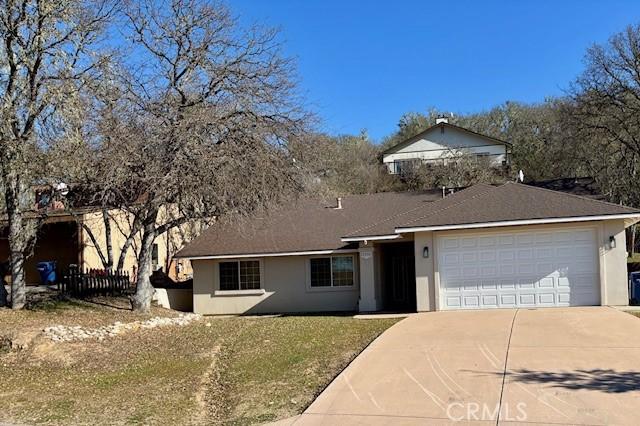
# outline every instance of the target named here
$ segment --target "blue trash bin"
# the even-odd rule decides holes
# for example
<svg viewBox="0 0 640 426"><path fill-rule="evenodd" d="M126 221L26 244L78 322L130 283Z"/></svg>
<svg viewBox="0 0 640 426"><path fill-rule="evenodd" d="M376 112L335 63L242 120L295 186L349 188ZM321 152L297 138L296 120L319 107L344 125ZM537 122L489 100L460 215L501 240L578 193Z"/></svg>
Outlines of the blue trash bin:
<svg viewBox="0 0 640 426"><path fill-rule="evenodd" d="M45 262L39 262L37 265L37 269L39 273L42 285L46 285L50 283L54 283L57 281L56 270L56 261L47 261Z"/></svg>
<svg viewBox="0 0 640 426"><path fill-rule="evenodd" d="M629 296L632 302L636 304L640 303L640 271L629 273L630 277L630 292Z"/></svg>

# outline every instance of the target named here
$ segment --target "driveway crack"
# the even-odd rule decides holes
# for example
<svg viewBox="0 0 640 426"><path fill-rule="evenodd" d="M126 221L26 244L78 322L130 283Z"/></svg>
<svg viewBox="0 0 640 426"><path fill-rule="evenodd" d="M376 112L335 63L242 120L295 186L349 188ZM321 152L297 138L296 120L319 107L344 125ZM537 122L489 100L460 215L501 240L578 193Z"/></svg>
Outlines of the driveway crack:
<svg viewBox="0 0 640 426"><path fill-rule="evenodd" d="M514 326L519 309L516 310L512 319L505 357L502 381L499 402L497 416L496 421L496 425L499 425L503 398L506 379L508 361L511 342Z"/></svg>

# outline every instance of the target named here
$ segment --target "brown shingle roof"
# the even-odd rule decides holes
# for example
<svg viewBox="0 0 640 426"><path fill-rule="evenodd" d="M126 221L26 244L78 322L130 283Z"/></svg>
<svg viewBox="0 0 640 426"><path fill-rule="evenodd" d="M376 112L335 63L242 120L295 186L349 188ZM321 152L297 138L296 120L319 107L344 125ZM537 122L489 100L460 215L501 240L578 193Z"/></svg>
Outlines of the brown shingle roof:
<svg viewBox="0 0 640 426"><path fill-rule="evenodd" d="M343 209L334 209L335 201L317 200L305 200L288 207L282 208L266 217L214 225L179 252L176 257L196 257L277 253L345 249L355 246L341 241L342 237L352 238L391 235L403 228L428 227L522 220L627 214L639 214L640 210L569 194L513 183L508 183L497 187L481 184L462 190L443 199L440 190L416 193L383 193L343 197Z"/></svg>
<svg viewBox="0 0 640 426"><path fill-rule="evenodd" d="M429 209L424 215L397 224L396 228L428 227L525 220L557 218L565 218L640 213L640 210L584 197L516 183L507 183L500 186L467 198L454 206L436 209Z"/></svg>
<svg viewBox="0 0 640 426"><path fill-rule="evenodd" d="M399 211L395 214L380 221L375 223L371 223L346 235L345 238L356 237L388 235L394 234L396 227L400 224L410 222L416 219L451 206L454 206L469 199L469 198L490 190L495 187L485 184L478 184L450 195L443 199L441 197L435 202L422 205L407 211Z"/></svg>
<svg viewBox="0 0 640 426"><path fill-rule="evenodd" d="M396 193L383 193L347 196L342 199L343 209L334 209L337 200L303 200L293 205L282 208L266 217L247 220L240 220L234 223L219 223L212 226L178 253L176 257L191 257L245 254L282 253L300 251L333 250L354 247L341 241L341 237L365 224L375 223L399 212L411 210L442 198L440 189L432 191Z"/></svg>

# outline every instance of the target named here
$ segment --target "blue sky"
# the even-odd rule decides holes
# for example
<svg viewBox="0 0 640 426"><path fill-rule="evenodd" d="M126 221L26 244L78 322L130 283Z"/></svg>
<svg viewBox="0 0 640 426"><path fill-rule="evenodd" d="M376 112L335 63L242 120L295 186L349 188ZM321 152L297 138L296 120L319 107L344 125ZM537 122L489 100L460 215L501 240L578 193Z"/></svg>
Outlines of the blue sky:
<svg viewBox="0 0 640 426"><path fill-rule="evenodd" d="M331 134L356 133L365 128L376 142L393 132L401 115L410 111L425 111L430 107L461 113L479 112L508 100L536 102L550 95L561 95L582 69L584 52L593 42L604 43L611 34L623 30L626 25L640 22L640 1L463 1L447 1L255 0L229 0L233 10L245 23L257 22L280 28L286 54L296 58L301 86L310 106L322 118L321 129Z"/></svg>

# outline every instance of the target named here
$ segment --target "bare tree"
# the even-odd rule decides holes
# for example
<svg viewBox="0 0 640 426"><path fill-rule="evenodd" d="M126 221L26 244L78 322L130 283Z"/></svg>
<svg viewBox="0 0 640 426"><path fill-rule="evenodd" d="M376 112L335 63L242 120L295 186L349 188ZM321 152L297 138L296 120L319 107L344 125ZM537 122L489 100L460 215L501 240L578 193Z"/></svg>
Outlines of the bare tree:
<svg viewBox="0 0 640 426"><path fill-rule="evenodd" d="M640 190L637 184L638 174L640 170L640 25L627 26L624 31L612 36L606 44L591 46L585 57L586 68L573 86L571 92L571 102L563 111L563 118L568 125L566 135L572 142L573 153L580 158L586 170L594 176L605 193L610 200L636 206L640 205Z"/></svg>
<svg viewBox="0 0 640 426"><path fill-rule="evenodd" d="M378 157L381 148L372 143L366 132L362 131L359 135L353 136L348 135L332 136L316 133L305 135L292 141L291 150L296 160L306 171L308 189L320 196L334 196L338 195L372 193L400 189L400 182L392 175L388 174Z"/></svg>
<svg viewBox="0 0 640 426"><path fill-rule="evenodd" d="M91 50L100 41L99 36L114 9L112 3L107 0L1 0L0 5L0 97L0 169L8 220L12 283L12 306L17 309L22 308L25 302L24 257L29 244L35 237L35 226L25 216L25 212L32 209L31 186L38 171L33 169L34 160L43 154L42 148L49 130L54 132L63 124L65 114L72 114L77 107L78 93L94 78L105 58Z"/></svg>
<svg viewBox="0 0 640 426"><path fill-rule="evenodd" d="M479 157L456 150L450 150L441 159L425 162L418 160L403 167L401 178L408 190L419 190L443 187L455 188L468 186L478 183L503 183L506 178L501 166L492 164L490 158Z"/></svg>
<svg viewBox="0 0 640 426"><path fill-rule="evenodd" d="M247 214L299 190L298 170L286 146L287 139L303 130L307 118L296 95L291 61L282 57L275 30L257 28L241 29L225 5L201 0L148 1L130 3L125 11L128 24L126 33L132 55L121 69L128 71L119 75L120 91L108 107L101 110L99 161L109 166L108 185L112 194L117 194L118 204L130 214L139 227L141 236L138 258L139 269L136 295L131 299L134 310L148 310L153 290L150 283L152 246L156 237L195 218L208 218Z"/></svg>

